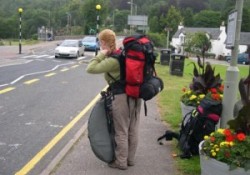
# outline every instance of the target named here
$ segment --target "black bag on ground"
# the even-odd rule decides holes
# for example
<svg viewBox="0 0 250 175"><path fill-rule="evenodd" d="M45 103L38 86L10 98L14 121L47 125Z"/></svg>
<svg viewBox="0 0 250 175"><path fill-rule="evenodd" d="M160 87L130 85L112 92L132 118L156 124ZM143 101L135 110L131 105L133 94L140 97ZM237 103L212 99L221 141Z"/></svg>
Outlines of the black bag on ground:
<svg viewBox="0 0 250 175"><path fill-rule="evenodd" d="M92 150L96 156L96 157L105 162L109 163L113 161L114 159L114 146L115 148L114 133L113 122L111 114L112 112L111 106L112 98L112 94L107 94L106 92L102 92L102 98L96 103L91 112L90 116L88 120L88 136Z"/></svg>
<svg viewBox="0 0 250 175"><path fill-rule="evenodd" d="M205 135L209 135L211 132L215 131L216 124L218 123L222 110L222 106L221 102L220 102L205 98L206 99L203 99L198 107L186 115L183 119L181 124L181 128L179 133L176 133L172 131L167 130L165 134L157 139L160 141L165 138L167 140L171 140L174 138L178 140L178 146L182 152L180 156L182 158L189 158L193 155L197 155L199 153L198 150L199 143L203 140Z"/></svg>

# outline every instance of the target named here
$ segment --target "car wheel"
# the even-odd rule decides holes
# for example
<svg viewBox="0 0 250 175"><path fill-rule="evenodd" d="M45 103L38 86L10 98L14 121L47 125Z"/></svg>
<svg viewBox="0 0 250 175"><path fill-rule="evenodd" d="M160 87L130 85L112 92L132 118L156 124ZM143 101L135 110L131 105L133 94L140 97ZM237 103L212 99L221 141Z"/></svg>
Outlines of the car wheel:
<svg viewBox="0 0 250 175"><path fill-rule="evenodd" d="M76 57L76 60L79 56L80 57L79 51L78 50Z"/></svg>
<svg viewBox="0 0 250 175"><path fill-rule="evenodd" d="M55 56L55 58L58 58L58 56Z"/></svg>

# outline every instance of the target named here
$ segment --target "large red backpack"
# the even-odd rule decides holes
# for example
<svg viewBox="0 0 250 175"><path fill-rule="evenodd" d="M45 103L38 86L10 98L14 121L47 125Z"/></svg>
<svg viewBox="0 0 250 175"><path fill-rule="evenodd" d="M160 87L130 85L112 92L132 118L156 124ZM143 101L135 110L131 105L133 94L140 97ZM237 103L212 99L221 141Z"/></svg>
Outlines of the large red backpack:
<svg viewBox="0 0 250 175"><path fill-rule="evenodd" d="M149 38L145 35L136 35L127 37L123 40L123 44L124 48L122 52L122 56L120 57L121 73L121 81L125 83L125 91L127 95L136 98L141 98L146 101L151 99L163 89L163 83L161 79L157 77L154 65L155 64L156 56L154 52L154 47L152 43Z"/></svg>

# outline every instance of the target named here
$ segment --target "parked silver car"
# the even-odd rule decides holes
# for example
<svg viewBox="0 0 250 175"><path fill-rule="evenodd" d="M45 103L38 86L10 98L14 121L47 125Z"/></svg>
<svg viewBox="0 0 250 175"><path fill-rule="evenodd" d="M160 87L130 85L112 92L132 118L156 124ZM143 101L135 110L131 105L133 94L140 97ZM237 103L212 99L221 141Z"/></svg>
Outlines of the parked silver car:
<svg viewBox="0 0 250 175"><path fill-rule="evenodd" d="M55 58L62 57L77 58L81 56L84 56L84 52L85 48L81 41L79 40L64 40L61 44L56 47L55 52Z"/></svg>

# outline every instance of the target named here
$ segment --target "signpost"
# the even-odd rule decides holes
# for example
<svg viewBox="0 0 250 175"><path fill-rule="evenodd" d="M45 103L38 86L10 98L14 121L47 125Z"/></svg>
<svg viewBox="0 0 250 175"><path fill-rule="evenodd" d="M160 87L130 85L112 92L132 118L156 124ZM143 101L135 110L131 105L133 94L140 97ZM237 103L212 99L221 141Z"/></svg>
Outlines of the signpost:
<svg viewBox="0 0 250 175"><path fill-rule="evenodd" d="M237 66L237 59L239 43L241 30L242 13L243 9L243 1L245 0L237 0L236 2L236 6L235 11L229 14L228 21L228 33L228 38L226 42L227 47L232 49L232 58L229 66L226 73L226 77L224 85L224 91L222 105L223 103L223 109L220 123L220 127L222 128L226 128L227 126L227 122L232 119L233 119L233 112L235 104L237 99L237 95L239 78L239 70Z"/></svg>
<svg viewBox="0 0 250 175"><path fill-rule="evenodd" d="M229 49L233 49L233 48L235 44L235 34L237 22L237 11L235 10L231 12L228 17L227 35L226 44L226 48Z"/></svg>
<svg viewBox="0 0 250 175"><path fill-rule="evenodd" d="M142 15L129 15L128 18L128 25L133 26L143 26L143 28L146 28L148 25L148 16Z"/></svg>

